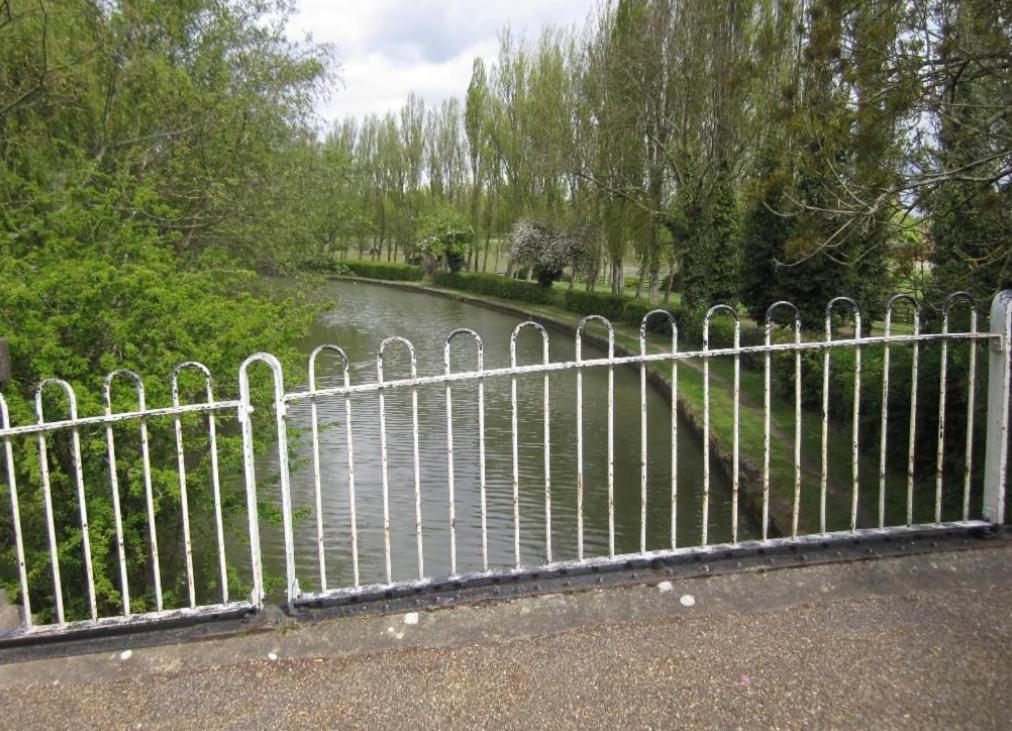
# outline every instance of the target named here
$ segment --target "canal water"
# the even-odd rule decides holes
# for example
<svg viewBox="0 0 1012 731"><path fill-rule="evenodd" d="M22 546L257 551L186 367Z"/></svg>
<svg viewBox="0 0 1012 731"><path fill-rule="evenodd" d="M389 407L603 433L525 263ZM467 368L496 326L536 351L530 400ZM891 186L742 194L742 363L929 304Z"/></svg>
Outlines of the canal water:
<svg viewBox="0 0 1012 731"><path fill-rule="evenodd" d="M416 350L419 376L442 373L444 339L453 328L470 327L485 340L485 368L508 366L510 335L522 318L427 294L341 280L325 284L320 295L332 299L337 306L319 317L300 347L307 356L318 344L338 344L350 356L352 384L376 381L376 349L384 338L398 334L411 340ZM434 577L450 574L445 387L437 385L417 388L425 574ZM343 396L318 400L323 516L328 588L353 584ZM378 397L371 393L352 398L356 501L361 583L381 583L385 576ZM496 377L485 381L488 550L490 566L513 566L513 525L510 378ZM545 513L542 373L518 377L520 555L526 566L545 562ZM576 558L576 375L570 370L550 375L551 501L553 559ZM640 398L638 369L626 366L615 369L615 543L618 554L640 550ZM417 579L410 389L400 388L386 393L393 579ZM459 573L481 569L477 384L459 383L453 386L457 567ZM608 553L607 470L607 368L591 368L584 371L585 555L596 556ZM319 586L309 404L301 401L289 408L290 428L297 432L292 449L292 495L297 517L295 536L297 574L304 591ZM670 548L670 406L663 394L647 387L648 448L647 549ZM679 418L677 543L690 546L700 541L702 446L698 434ZM730 485L716 461L711 468L710 542L730 539ZM262 534L266 570L277 575L284 571L282 532L274 525ZM540 363L542 343L539 333L527 328L518 339L518 363ZM455 338L451 361L455 371L474 369L476 352L469 337ZM386 381L409 375L406 351L397 344L387 351L384 369ZM575 350L572 336L550 331L552 361L571 360ZM341 385L337 360L323 356L318 367L318 387ZM604 357L604 351L584 345L584 358ZM749 537L749 521L742 519L739 533ZM276 489L263 497L280 504ZM289 390L297 379L288 373Z"/></svg>

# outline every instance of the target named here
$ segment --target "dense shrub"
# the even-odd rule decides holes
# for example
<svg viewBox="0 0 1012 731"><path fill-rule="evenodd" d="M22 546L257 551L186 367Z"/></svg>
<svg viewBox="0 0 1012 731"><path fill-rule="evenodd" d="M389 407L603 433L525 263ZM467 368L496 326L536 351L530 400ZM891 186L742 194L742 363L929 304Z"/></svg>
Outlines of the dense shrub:
<svg viewBox="0 0 1012 731"><path fill-rule="evenodd" d="M614 322L621 320L626 302L626 298L622 295L574 290L567 290L564 294L564 307L568 310L585 315L600 315Z"/></svg>
<svg viewBox="0 0 1012 731"><path fill-rule="evenodd" d="M346 260L339 262L335 262L333 269L336 273L390 281L417 281L423 278L421 268L413 265L390 262L379 262L355 260Z"/></svg>
<svg viewBox="0 0 1012 731"><path fill-rule="evenodd" d="M625 302L622 313L621 322L630 326L638 328L642 322L643 318L648 312L658 309L667 311L674 316L676 324L680 327L685 314L683 309L679 306L664 306L654 305L641 300L630 299ZM648 321L648 331L670 335L670 325L668 319L660 315L655 315Z"/></svg>
<svg viewBox="0 0 1012 731"><path fill-rule="evenodd" d="M949 346L943 500L946 517L958 516L961 508L963 467L965 458L965 418L968 394L968 351L965 345ZM921 347L918 383L918 401L915 456L915 474L926 477L934 474L938 423L939 347ZM911 383L911 352L908 347L894 346L891 350L887 443L888 468L901 475L906 471ZM869 346L862 349L860 436L862 454L877 453L881 432L883 346ZM850 432L853 405L855 351L849 347L831 351L829 418ZM813 414L821 413L824 357L823 352L807 351L802 358L802 407ZM794 357L791 352L773 355L772 382L783 399L792 400L794 392ZM982 395L982 381L978 371L975 407L975 432L985 422L986 402ZM974 486L980 485L983 441L974 439ZM979 505L976 488L971 505Z"/></svg>
<svg viewBox="0 0 1012 731"><path fill-rule="evenodd" d="M552 288L544 288L538 284L492 274L476 273L458 273L438 272L433 275L433 283L437 286L512 300L538 304L556 304L556 296Z"/></svg>

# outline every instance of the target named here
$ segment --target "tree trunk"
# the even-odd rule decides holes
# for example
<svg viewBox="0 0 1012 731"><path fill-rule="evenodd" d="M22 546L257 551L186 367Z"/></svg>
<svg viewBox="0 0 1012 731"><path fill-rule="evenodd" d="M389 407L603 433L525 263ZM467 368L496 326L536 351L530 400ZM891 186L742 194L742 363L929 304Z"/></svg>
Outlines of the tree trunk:
<svg viewBox="0 0 1012 731"><path fill-rule="evenodd" d="M666 279L665 289L663 301L665 305L669 303L675 272L675 266L673 262L669 268L669 273Z"/></svg>
<svg viewBox="0 0 1012 731"><path fill-rule="evenodd" d="M612 263L612 272L611 276L612 292L614 294L624 294L624 275L621 259L615 259Z"/></svg>

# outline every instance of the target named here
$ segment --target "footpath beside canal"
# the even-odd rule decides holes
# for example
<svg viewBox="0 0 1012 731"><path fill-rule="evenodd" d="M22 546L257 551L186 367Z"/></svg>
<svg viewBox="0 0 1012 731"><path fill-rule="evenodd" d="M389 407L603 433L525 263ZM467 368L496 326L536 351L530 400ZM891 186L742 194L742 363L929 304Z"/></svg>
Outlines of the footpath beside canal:
<svg viewBox="0 0 1012 731"><path fill-rule="evenodd" d="M22 660L0 666L0 715L6 727L347 727L780 727L1007 728L1012 717L1012 613L1012 540L997 537L978 540L972 547L894 557L737 572L451 608L355 618L300 621L274 616L275 628L196 642L153 647L125 638L92 654Z"/></svg>

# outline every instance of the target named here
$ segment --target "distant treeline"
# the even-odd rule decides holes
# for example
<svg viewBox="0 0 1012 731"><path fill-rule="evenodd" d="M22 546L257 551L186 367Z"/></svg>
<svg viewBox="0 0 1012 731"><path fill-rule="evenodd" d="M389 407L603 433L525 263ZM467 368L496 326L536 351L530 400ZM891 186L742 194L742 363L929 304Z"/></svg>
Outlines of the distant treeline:
<svg viewBox="0 0 1012 731"><path fill-rule="evenodd" d="M881 302L886 292L967 289L984 298L1010 280L1010 228L1012 3L989 0L823 0L702 3L685 0L621 0L601 6L580 30L546 30L535 44L520 43L507 29L501 35L499 58L489 66L476 58L467 94L431 108L412 95L398 113L339 121L319 148L326 215L315 238L322 253L348 249L386 259L410 258L433 213L465 220L475 235L467 263L474 270L486 270L490 243L507 236L517 220L541 221L581 241L589 251L579 272L594 286L609 267L612 290L622 292L622 267L639 266L643 292L653 298L672 273L688 304L741 300L758 312L775 299L796 300L810 318L820 316L827 294L846 293L869 303Z"/></svg>

